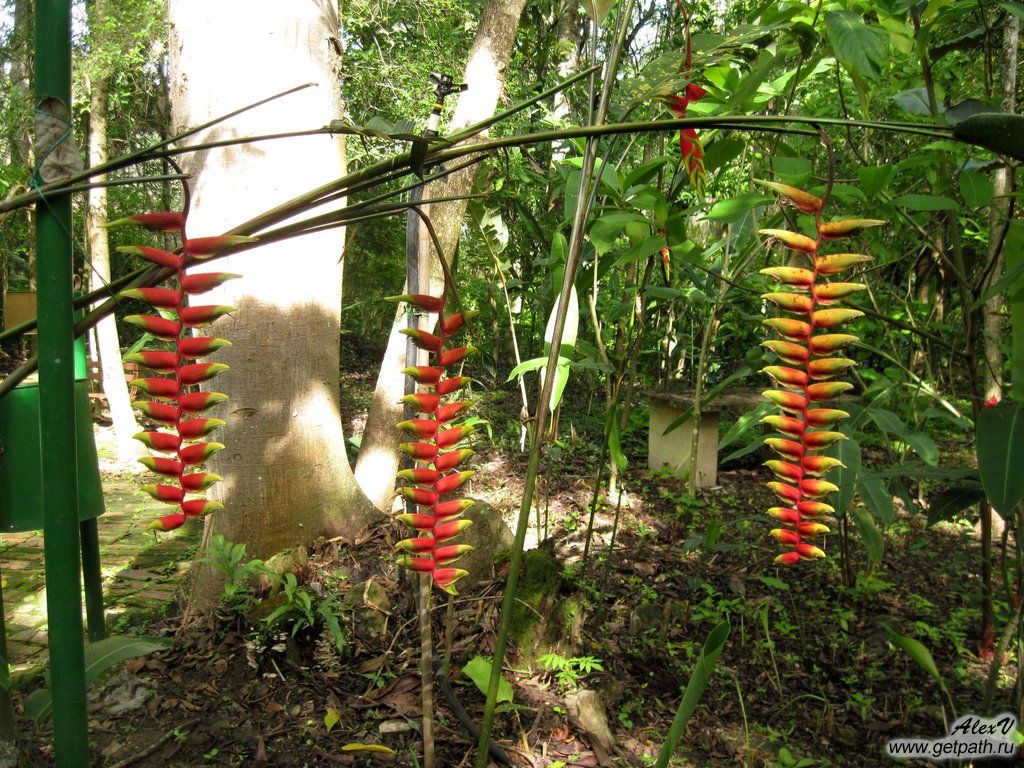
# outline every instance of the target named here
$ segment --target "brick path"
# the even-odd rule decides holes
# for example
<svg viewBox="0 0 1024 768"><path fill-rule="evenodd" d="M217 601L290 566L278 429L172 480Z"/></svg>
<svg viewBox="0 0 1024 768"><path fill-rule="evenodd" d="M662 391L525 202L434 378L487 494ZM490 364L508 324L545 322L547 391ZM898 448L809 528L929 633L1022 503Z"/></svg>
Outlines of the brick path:
<svg viewBox="0 0 1024 768"><path fill-rule="evenodd" d="M166 609L199 541L202 526L192 522L172 533L155 535L145 529L147 523L170 510L137 490L147 476L104 473L103 481L106 512L99 520L99 539L108 633L123 633L133 623ZM20 669L45 660L47 638L42 531L14 534L0 532L0 572L4 581L3 597L10 662ZM102 466L109 466L109 437L100 429L96 435Z"/></svg>

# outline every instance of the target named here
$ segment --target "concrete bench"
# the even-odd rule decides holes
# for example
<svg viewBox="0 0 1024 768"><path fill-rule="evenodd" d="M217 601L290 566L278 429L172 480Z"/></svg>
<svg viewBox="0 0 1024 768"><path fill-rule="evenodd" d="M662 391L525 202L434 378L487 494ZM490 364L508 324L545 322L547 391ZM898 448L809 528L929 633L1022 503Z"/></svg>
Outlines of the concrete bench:
<svg viewBox="0 0 1024 768"><path fill-rule="evenodd" d="M671 392L654 390L644 392L650 403L648 457L649 469L661 469L666 467L679 476L688 478L694 422L693 415L667 435L662 433L676 420L692 408L694 401L694 391ZM713 399L702 404L698 440L698 451L696 467L697 478L696 487L703 488L717 485L718 453L720 415L723 411L747 412L766 400L761 389L745 389L735 388L725 390Z"/></svg>

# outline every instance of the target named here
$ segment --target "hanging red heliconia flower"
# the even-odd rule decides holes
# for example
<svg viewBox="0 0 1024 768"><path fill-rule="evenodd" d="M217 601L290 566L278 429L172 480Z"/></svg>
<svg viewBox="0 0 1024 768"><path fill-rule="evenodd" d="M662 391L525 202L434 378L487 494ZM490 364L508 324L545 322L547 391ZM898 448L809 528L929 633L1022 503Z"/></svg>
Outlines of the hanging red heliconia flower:
<svg viewBox="0 0 1024 768"><path fill-rule="evenodd" d="M886 222L869 219L851 219L824 223L821 218L824 201L802 190L775 182L755 180L804 213L815 214L817 238L786 230L764 229L761 233L808 259L807 267L790 266L761 269L787 290L763 294L763 298L796 317L771 317L763 321L783 338L762 342L783 363L763 368L779 388L763 392L783 413L761 419L782 436L767 437L764 442L781 458L765 462L779 480L767 484L783 504L767 510L783 527L772 530L771 535L787 549L775 559L776 564L791 565L803 560L825 557L823 550L807 541L830 531L819 519L836 511L824 500L838 487L820 477L830 470L844 465L838 459L816 453L845 438L843 434L830 428L850 415L844 411L827 407L826 401L852 389L853 384L831 380L856 362L833 354L859 339L851 334L831 333L833 329L864 314L857 310L831 307L842 298L865 289L863 284L842 282L818 283L819 276L836 274L871 258L860 254L819 254L821 243L843 237Z"/></svg>
<svg viewBox="0 0 1024 768"><path fill-rule="evenodd" d="M703 160L703 148L695 130L691 128L684 128L679 130L679 143L681 158L689 176L692 185L699 193L703 194L705 187L705 172ZM704 97L708 93L705 89L691 82L687 85L683 96L675 95L664 98L666 104L671 112L678 118L685 118L687 114L687 107L690 103L695 102Z"/></svg>
<svg viewBox="0 0 1024 768"><path fill-rule="evenodd" d="M678 4L682 12L686 50L682 72L683 76L689 81L681 95L660 96L660 99L675 116L682 119L687 117L687 107L707 95L707 90L692 81L692 65L693 53L689 13L684 0L679 0ZM703 148L695 130L691 128L679 129L679 144L682 163L686 169L692 185L699 194L703 194L705 189L705 171L703 159Z"/></svg>
<svg viewBox="0 0 1024 768"><path fill-rule="evenodd" d="M477 350L470 346L446 347L447 342L476 312L470 311L448 316L444 314L445 297L409 294L389 299L408 303L425 313L439 315L433 334L416 328L404 331L419 349L427 351L432 359L430 366L408 366L403 371L419 384L421 391L402 397L403 402L417 409L419 417L402 421L396 426L416 439L399 446L417 465L398 473L398 478L411 484L397 489L397 493L415 504L419 511L398 515L398 519L417 532L415 537L399 542L398 547L406 553L399 556L398 563L411 570L430 574L438 588L455 595L455 582L468 572L448 565L473 547L469 545L447 543L472 523L459 517L474 503L468 499L444 499L469 480L475 473L457 468L474 453L470 448L460 448L459 444L475 431L474 425L449 423L463 415L472 403L464 400L443 401L444 397L458 391L470 381L467 377L447 375L448 371Z"/></svg>
<svg viewBox="0 0 1024 768"><path fill-rule="evenodd" d="M226 423L220 419L194 416L228 399L223 393L190 391L229 367L219 363L198 363L192 361L231 344L224 339L189 335L190 328L211 322L234 308L214 305L186 306L186 297L204 293L239 275L227 273L195 273L187 275L183 272L190 256L202 259L232 245L256 241L252 238L232 235L188 240L185 234L186 217L179 211L133 215L107 225L137 224L152 231L179 233L183 246L181 254L146 246L124 246L117 249L176 272L177 288L140 287L122 291L120 297L141 301L175 315L171 318L154 315L134 315L124 318L170 344L172 348L142 350L125 358L163 376L135 378L130 385L157 400L141 400L132 405L148 417L168 426L168 431L146 431L134 436L152 450L174 456L144 456L139 462L172 482L146 484L141 489L159 502L177 505L177 510L148 524L150 530L170 531L182 526L189 517L201 517L224 508L220 502L186 496L204 491L222 478L210 472L198 472L193 469L225 446L220 443L201 440Z"/></svg>

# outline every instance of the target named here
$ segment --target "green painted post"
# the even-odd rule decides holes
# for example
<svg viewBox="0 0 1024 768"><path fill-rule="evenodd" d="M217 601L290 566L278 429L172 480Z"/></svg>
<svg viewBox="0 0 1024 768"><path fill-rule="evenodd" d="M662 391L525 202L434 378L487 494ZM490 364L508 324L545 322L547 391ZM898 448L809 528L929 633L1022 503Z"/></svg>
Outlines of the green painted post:
<svg viewBox="0 0 1024 768"><path fill-rule="evenodd" d="M71 195L63 193L39 202L36 223L40 424L45 567L49 644L49 668L53 700L54 748L57 768L80 768L89 764L80 572L78 503L76 462L73 333L71 223ZM37 109L49 109L49 99L71 107L71 0L35 0L35 96ZM43 147L36 150L37 163L44 163L51 148Z"/></svg>

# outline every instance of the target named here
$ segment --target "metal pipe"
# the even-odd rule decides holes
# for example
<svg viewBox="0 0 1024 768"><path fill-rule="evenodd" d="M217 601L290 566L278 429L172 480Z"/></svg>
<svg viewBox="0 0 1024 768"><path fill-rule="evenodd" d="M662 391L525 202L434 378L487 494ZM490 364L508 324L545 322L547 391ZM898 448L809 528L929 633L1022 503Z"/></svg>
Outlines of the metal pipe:
<svg viewBox="0 0 1024 768"><path fill-rule="evenodd" d="M76 442L69 433L76 423L74 394L71 197L65 193L48 198L37 209L36 238L37 262L39 378L42 499L49 650L49 668L53 698L54 751L57 768L79 768L89 764L80 572ZM35 96L37 110L67 109L64 119L70 117L71 91L71 0L37 0L35 10ZM37 148L37 163L44 163L53 148ZM46 183L37 174L36 183Z"/></svg>

